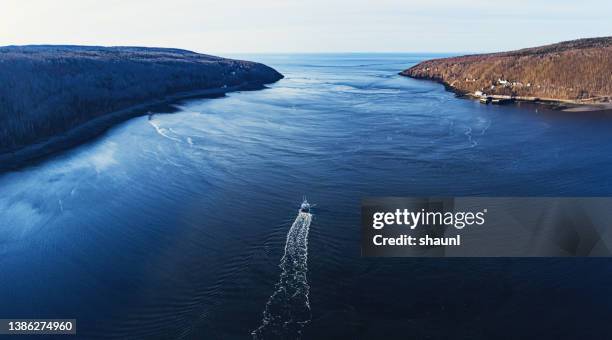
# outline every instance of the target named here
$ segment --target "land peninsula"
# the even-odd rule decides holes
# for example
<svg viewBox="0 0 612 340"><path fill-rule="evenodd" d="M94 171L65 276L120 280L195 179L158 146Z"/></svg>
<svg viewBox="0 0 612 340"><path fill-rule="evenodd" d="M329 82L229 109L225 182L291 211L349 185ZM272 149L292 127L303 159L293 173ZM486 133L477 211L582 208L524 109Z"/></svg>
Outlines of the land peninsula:
<svg viewBox="0 0 612 340"><path fill-rule="evenodd" d="M471 55L430 60L422 62L400 73L405 76L436 81L445 85L448 89L460 94L478 98L484 103L520 100L568 104L574 111L612 109L612 37L602 37L576 40L507 52Z"/></svg>
<svg viewBox="0 0 612 340"><path fill-rule="evenodd" d="M228 59L177 49L133 47L108 47L38 45L0 47L0 171L14 167L35 158L72 146L96 135L117 123L138 115L145 114L150 107L193 97L218 96L231 91L257 89L283 78L281 74L268 66L253 62Z"/></svg>

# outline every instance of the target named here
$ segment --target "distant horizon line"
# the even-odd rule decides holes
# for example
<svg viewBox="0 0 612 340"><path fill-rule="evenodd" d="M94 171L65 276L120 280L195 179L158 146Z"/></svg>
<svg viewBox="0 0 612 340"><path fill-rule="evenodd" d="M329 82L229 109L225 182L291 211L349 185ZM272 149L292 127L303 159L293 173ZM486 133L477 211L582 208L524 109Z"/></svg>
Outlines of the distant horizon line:
<svg viewBox="0 0 612 340"><path fill-rule="evenodd" d="M527 44L521 47L511 47L500 49L465 51L438 51L416 50L407 51L373 50L337 51L216 51L212 50L208 51L201 50L200 48L193 48L169 46L128 44L86 44L64 43L36 43L16 44L2 45L0 48L9 47L38 46L74 46L97 47L133 47L150 48L173 49L184 50L202 54L214 55L218 56L227 55L265 55L284 54L289 55L293 54L297 55L302 54L394 54L425 54L458 55L484 54L506 52L529 48L537 47L566 42L578 40L588 39L609 38L609 35L602 35L593 37L580 37L572 39L562 39L551 42L545 42L538 44Z"/></svg>
<svg viewBox="0 0 612 340"><path fill-rule="evenodd" d="M210 54L219 56L226 55L317 55L350 54L403 54L405 55L416 54L455 55L462 54L474 54L495 53L493 52L444 52L422 51L344 51L332 52L328 51L320 52L315 52L302 51L298 52L206 52L203 54ZM201 51L196 53L202 53Z"/></svg>
<svg viewBox="0 0 612 340"><path fill-rule="evenodd" d="M192 49L179 47L136 45L111 45L89 44L68 44L60 43L56 44L40 43L33 43L31 44L17 44L1 45L0 48L13 47L30 47L34 46L65 47L98 47L105 48L126 47L141 48L164 49L170 49L190 51L201 54L216 55L263 55L286 54L372 54L420 54L424 53L433 54L476 54L501 52L499 51L424 51L426 50L418 51L204 51L200 51L196 49Z"/></svg>

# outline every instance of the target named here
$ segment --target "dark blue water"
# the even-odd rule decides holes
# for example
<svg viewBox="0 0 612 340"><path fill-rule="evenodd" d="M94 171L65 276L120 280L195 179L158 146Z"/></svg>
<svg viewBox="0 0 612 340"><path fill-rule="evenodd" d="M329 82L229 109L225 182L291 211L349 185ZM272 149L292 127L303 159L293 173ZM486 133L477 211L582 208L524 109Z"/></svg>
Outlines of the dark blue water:
<svg viewBox="0 0 612 340"><path fill-rule="evenodd" d="M601 114L564 113L530 105L488 106L455 97L438 84L396 76L397 72L433 55L353 54L345 55L275 55L243 56L270 64L287 77L263 91L232 93L221 99L195 100L181 104L179 112L131 119L96 140L32 167L0 176L0 318L77 318L80 337L245 339L262 326L267 326L265 334L311 339L428 338L481 339L539 337L611 338L612 262L605 259L369 259L360 257L360 199L367 196L459 195L606 196L612 194L612 117ZM295 225L297 210L304 194L316 205L312 223ZM284 255L294 260L280 267Z"/></svg>

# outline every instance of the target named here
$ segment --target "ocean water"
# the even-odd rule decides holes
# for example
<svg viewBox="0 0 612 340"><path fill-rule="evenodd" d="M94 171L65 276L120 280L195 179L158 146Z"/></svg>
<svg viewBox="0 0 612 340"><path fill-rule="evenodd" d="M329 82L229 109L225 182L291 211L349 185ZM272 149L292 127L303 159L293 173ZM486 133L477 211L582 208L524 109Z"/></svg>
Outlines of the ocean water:
<svg viewBox="0 0 612 340"><path fill-rule="evenodd" d="M161 112L127 121L86 144L26 168L0 176L0 318L77 318L77 333L81 338L214 339L288 338L321 339L417 338L424 339L559 338L563 337L608 338L612 337L612 261L605 259L375 259L360 257L360 200L366 196L475 195L510 196L609 196L612 192L612 117L604 114L564 113L533 105L489 106L456 97L438 84L401 77L396 73L435 54L311 54L307 55L248 55L241 58L265 62L287 77L261 91L230 93L225 98L193 100L178 104L178 112ZM301 219L297 211L304 195L314 204L312 219Z"/></svg>

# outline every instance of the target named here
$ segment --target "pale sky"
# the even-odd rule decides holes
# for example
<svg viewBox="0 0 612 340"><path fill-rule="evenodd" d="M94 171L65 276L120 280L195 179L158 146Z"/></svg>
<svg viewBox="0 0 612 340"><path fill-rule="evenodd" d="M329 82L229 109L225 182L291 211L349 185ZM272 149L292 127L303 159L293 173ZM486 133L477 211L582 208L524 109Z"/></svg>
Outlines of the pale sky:
<svg viewBox="0 0 612 340"><path fill-rule="evenodd" d="M222 54L227 53L320 52L476 52L508 50L585 37L612 36L612 0L555 1L519 0L502 1L466 0L219 0L20 0L0 0L0 45L46 44L115 45L153 46L182 48L204 53Z"/></svg>

